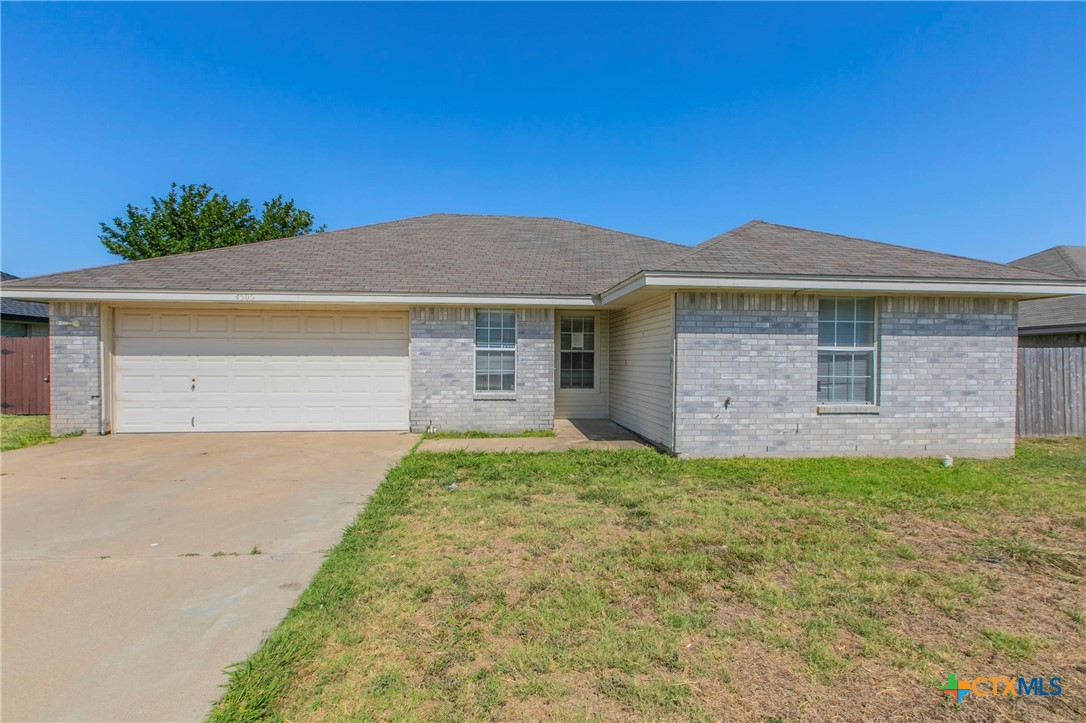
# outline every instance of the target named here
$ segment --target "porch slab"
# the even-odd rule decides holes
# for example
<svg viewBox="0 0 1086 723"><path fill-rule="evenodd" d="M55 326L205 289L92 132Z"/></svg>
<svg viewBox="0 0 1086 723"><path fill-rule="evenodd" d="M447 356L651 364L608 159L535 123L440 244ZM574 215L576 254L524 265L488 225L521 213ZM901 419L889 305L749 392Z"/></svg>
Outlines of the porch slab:
<svg viewBox="0 0 1086 723"><path fill-rule="evenodd" d="M520 437L465 439L426 439L420 445L419 450L437 452L461 450L491 452L530 452L563 451L574 449L633 449L650 446L647 442L625 428L608 419L556 419L555 424L556 437Z"/></svg>

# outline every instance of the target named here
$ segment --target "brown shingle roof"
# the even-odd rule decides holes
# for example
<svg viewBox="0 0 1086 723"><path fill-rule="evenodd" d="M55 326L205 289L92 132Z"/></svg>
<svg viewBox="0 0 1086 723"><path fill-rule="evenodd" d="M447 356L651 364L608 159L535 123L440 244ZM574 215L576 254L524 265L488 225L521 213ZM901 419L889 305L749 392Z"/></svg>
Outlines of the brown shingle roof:
<svg viewBox="0 0 1086 723"><path fill-rule="evenodd" d="M160 290L497 294L540 295L588 295L597 293L647 267L665 265L689 253L689 247L554 218L433 214L426 216L303 236L36 277L18 282L19 287L98 289L151 289Z"/></svg>
<svg viewBox="0 0 1086 723"><path fill-rule="evenodd" d="M757 221L753 221L700 244L688 257L655 270L702 273L811 275L916 278L1054 280L1050 275L991 262Z"/></svg>
<svg viewBox="0 0 1086 723"><path fill-rule="evenodd" d="M1010 265L1042 272L1086 280L1086 246L1059 245L1008 263Z"/></svg>
<svg viewBox="0 0 1086 723"><path fill-rule="evenodd" d="M641 271L744 274L987 279L1054 280L1050 274L988 262L754 221L693 248L553 218L437 214L311 235L111 265L8 282L4 287L93 290L168 290L177 291L492 294L527 295L596 295Z"/></svg>
<svg viewBox="0 0 1086 723"><path fill-rule="evenodd" d="M1021 302L1019 308L1019 328L1025 330L1047 327L1086 327L1086 295ZM1086 247L1065 245L1053 247L1009 263L1014 266L1086 280Z"/></svg>

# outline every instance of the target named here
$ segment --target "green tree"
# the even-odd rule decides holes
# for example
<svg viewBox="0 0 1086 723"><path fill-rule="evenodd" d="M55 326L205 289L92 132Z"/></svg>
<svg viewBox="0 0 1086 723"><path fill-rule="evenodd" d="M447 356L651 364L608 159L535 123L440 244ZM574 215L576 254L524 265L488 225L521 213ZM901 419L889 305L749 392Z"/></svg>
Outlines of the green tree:
<svg viewBox="0 0 1086 723"><path fill-rule="evenodd" d="M110 223L102 222L99 239L110 252L127 260L143 259L301 235L325 230L325 226L315 227L313 213L296 207L293 199L286 200L280 195L263 203L263 210L259 217L255 215L252 203L246 198L235 203L205 184L172 184L169 194L162 198L152 197L150 209L128 204L124 217L114 217Z"/></svg>

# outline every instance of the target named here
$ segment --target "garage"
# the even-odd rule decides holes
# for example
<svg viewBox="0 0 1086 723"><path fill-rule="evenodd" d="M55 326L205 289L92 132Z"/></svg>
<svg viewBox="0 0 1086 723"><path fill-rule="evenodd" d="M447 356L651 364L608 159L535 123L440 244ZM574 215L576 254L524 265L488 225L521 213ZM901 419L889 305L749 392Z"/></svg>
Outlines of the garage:
<svg viewBox="0 0 1086 723"><path fill-rule="evenodd" d="M368 430L407 430L409 425L408 314L400 311L184 310L118 309L114 309L113 376L113 432Z"/></svg>

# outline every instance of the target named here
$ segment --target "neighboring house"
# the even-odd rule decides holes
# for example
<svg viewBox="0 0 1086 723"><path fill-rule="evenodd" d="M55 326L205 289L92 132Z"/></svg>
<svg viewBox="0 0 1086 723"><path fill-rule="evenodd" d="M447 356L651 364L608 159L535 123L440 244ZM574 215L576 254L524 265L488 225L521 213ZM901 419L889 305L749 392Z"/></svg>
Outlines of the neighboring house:
<svg viewBox="0 0 1086 723"><path fill-rule="evenodd" d="M44 337L49 335L49 329L48 304L22 301L6 298L0 300L0 336L7 337ZM5 282L19 278L8 273L0 272L0 281Z"/></svg>
<svg viewBox="0 0 1086 723"><path fill-rule="evenodd" d="M1019 317L1018 402L1017 432L1021 436L1078 435L1086 434L1086 295L1028 301L1020 304ZM1086 283L1086 246L1057 246L1009 263L1014 266L1077 279Z"/></svg>
<svg viewBox="0 0 1086 723"><path fill-rule="evenodd" d="M692 248L557 219L490 216L433 215L349 229L44 276L10 283L6 293L52 302L53 432L83 429L107 432L378 429L515 431L551 427L555 418L608 418L683 456L780 455L1007 455L1013 452L1018 301L1081 292L1079 283L1043 272L754 221Z"/></svg>

